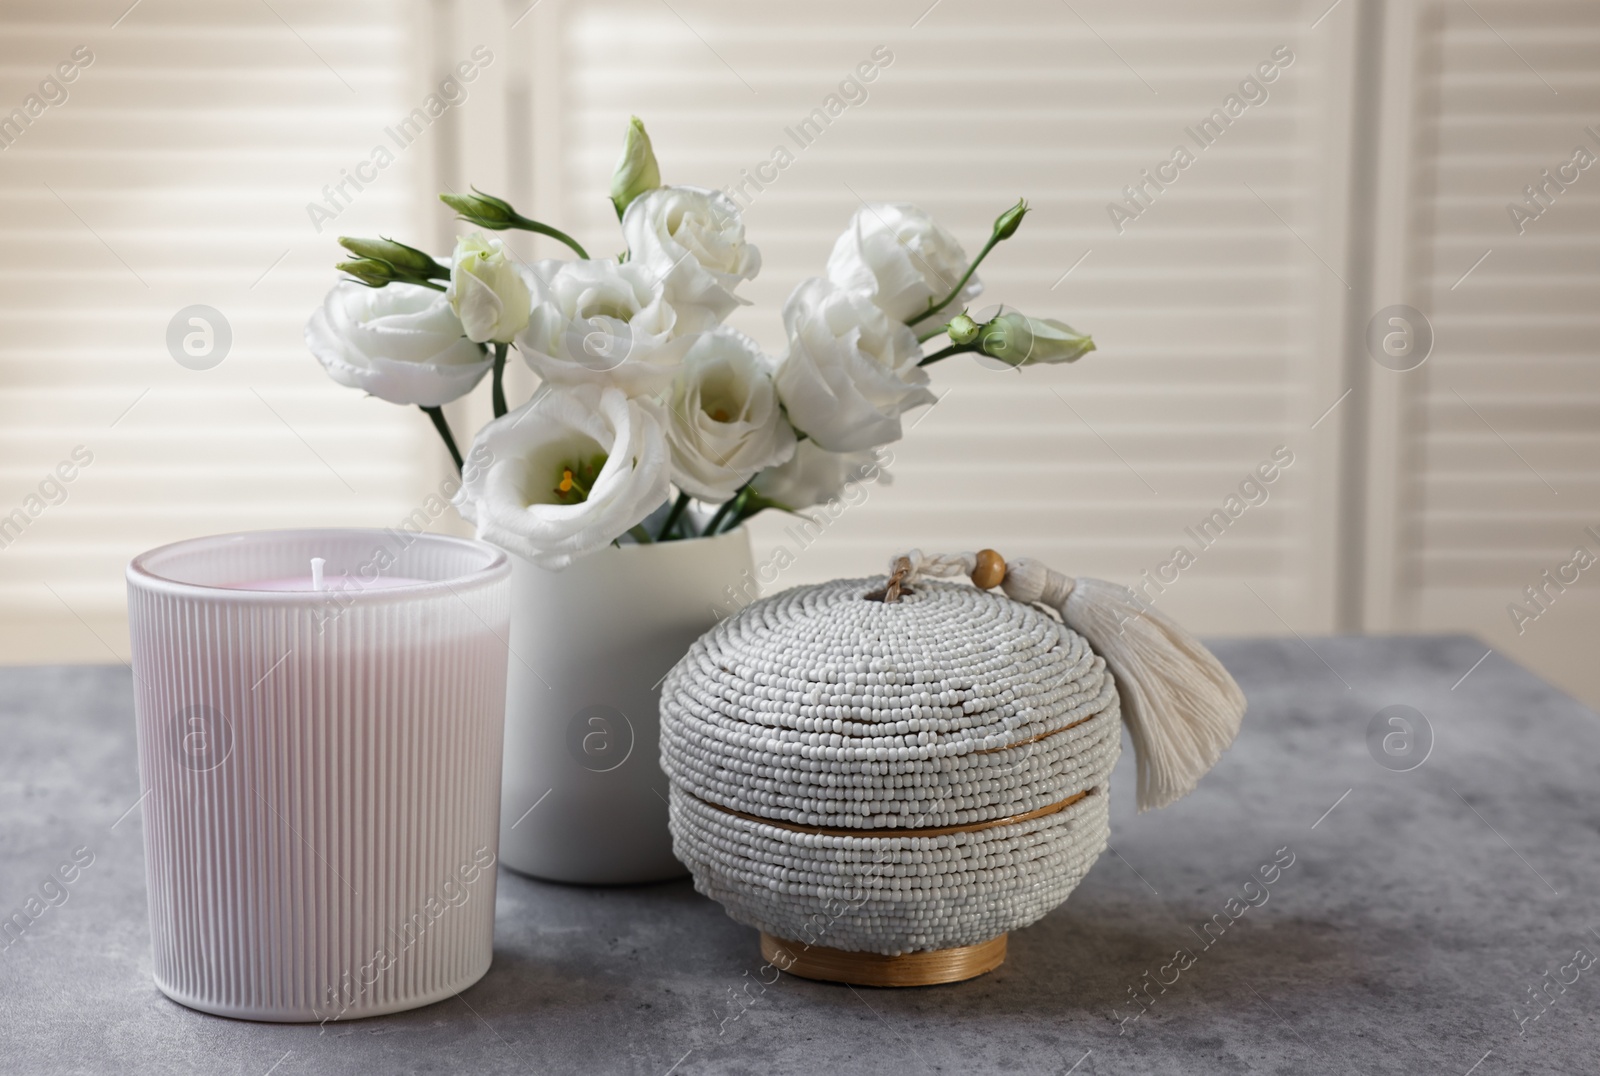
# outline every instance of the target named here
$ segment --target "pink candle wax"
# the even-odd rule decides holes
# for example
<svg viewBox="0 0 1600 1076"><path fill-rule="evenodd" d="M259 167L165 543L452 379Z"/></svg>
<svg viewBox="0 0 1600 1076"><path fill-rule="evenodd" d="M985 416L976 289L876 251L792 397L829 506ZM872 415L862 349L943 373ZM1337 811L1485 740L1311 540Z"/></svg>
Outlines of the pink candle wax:
<svg viewBox="0 0 1600 1076"><path fill-rule="evenodd" d="M310 571L308 576L274 577L222 584L228 589L279 592L310 592L385 589L425 583L429 580L406 576L377 576L364 574L353 578L348 575L325 576L325 558L316 557L309 560Z"/></svg>
<svg viewBox="0 0 1600 1076"><path fill-rule="evenodd" d="M372 579L346 576L331 576L324 579L321 586L315 586L309 576L294 577L272 578L224 584L228 589L282 592L300 592L384 589L428 583L428 580L396 576L379 576Z"/></svg>

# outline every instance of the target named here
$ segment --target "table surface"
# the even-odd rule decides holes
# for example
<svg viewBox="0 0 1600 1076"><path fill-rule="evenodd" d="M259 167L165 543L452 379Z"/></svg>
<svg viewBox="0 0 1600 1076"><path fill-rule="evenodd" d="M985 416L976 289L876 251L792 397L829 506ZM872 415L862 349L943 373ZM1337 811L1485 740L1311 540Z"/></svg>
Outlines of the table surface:
<svg viewBox="0 0 1600 1076"><path fill-rule="evenodd" d="M1594 1073L1600 1070L1600 970L1574 958L1580 946L1600 955L1600 801L1595 795L1600 723L1593 713L1470 637L1223 641L1214 647L1251 699L1240 739L1194 795L1161 812L1133 811L1133 757L1125 753L1113 784L1112 845L1066 904L1011 938L1009 960L996 972L961 985L893 991L781 979L763 988L756 937L683 882L605 889L548 884L500 871L494 966L461 997L405 1014L329 1026L266 1025L206 1016L167 1000L153 987L129 673L121 667L0 669L0 918L18 912L62 862L94 856L60 905L48 908L0 958L0 1072L168 1073L500 1072L743 1073L840 1072L1173 1073ZM1373 714L1396 703L1421 711L1434 737L1426 762L1404 773L1380 766L1367 742ZM1293 856L1260 906L1245 907L1246 885L1263 865ZM1206 948L1195 933L1208 918L1240 916Z"/></svg>

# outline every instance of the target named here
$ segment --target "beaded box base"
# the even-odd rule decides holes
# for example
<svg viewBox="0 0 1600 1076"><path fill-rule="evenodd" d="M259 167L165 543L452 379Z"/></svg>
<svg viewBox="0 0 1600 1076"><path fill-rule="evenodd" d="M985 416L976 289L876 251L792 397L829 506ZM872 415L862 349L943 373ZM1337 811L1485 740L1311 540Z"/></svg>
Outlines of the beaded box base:
<svg viewBox="0 0 1600 1076"><path fill-rule="evenodd" d="M875 987L926 986L964 981L984 974L1001 965L1005 961L1008 935L1002 934L995 938L973 945L892 956L866 952L853 952L787 941L762 932L760 936L762 956L773 966L794 975L810 979Z"/></svg>

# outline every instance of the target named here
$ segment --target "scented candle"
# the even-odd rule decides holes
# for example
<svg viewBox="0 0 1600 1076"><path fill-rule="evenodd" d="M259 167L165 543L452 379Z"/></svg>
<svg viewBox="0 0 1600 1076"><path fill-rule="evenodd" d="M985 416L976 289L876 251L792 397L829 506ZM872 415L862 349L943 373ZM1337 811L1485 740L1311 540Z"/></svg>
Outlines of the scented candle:
<svg viewBox="0 0 1600 1076"><path fill-rule="evenodd" d="M507 555L482 543L443 536L370 530L303 530L226 535L179 542L135 557L127 572L155 980L162 992L187 1006L222 1015L281 1022L346 1019L412 1008L454 995L485 974L491 959L508 624Z"/></svg>

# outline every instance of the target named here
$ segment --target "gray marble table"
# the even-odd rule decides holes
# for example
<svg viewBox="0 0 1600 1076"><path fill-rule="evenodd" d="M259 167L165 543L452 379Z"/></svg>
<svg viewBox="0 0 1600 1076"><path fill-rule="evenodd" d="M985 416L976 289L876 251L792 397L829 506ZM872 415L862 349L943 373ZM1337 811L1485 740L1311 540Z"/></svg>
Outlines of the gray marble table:
<svg viewBox="0 0 1600 1076"><path fill-rule="evenodd" d="M1589 710L1469 637L1225 641L1215 648L1250 695L1242 737L1196 793L1166 811L1134 813L1131 756L1125 755L1113 786L1112 846L1065 905L1011 939L1009 960L993 974L961 985L898 991L849 988L783 977L768 987L748 986L762 968L755 936L683 882L602 890L549 884L500 873L495 962L485 979L459 997L415 1012L327 1027L253 1024L202 1015L168 1001L152 986L129 674L120 667L0 669L0 918L18 912L62 862L93 857L59 902L0 954L0 1072L235 1073L467 1072L776 1073L827 1072L1186 1073L1600 1073L1600 967L1574 958L1580 947L1600 955L1600 720ZM1411 744L1368 736L1374 713L1401 704L1424 715ZM1293 857L1269 887L1245 889L1262 866ZM1219 914L1228 928L1206 946L1196 933Z"/></svg>

